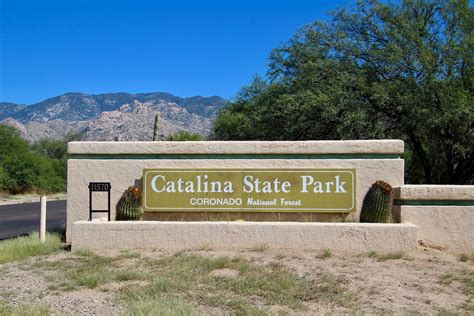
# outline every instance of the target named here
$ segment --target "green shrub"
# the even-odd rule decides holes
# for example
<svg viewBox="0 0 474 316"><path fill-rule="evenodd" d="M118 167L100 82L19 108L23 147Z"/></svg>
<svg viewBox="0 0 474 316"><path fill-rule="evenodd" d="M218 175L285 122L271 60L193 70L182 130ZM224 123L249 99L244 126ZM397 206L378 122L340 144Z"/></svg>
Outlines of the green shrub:
<svg viewBox="0 0 474 316"><path fill-rule="evenodd" d="M180 131L176 133L175 133L172 135L167 137L166 140L169 141L200 141L202 140L202 136L200 134L187 132L188 131Z"/></svg>

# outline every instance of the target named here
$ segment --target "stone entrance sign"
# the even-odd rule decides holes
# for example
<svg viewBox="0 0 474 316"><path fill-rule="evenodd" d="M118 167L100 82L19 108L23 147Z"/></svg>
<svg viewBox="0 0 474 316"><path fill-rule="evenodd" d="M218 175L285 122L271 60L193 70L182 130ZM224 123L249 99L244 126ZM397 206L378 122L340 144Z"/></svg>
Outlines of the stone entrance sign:
<svg viewBox="0 0 474 316"><path fill-rule="evenodd" d="M344 141L230 141L166 142L162 141L148 142L69 142L68 147L70 158L68 162L67 219L67 240L71 242L73 222L89 219L89 194L88 183L93 182L110 182L111 221L116 219L116 206L121 197L130 186L135 186L145 191L147 210L144 214L144 220L169 221L237 221L298 221L302 222L323 221L357 221L365 195L375 181L382 180L394 187L403 185L404 175L404 162L400 156L403 152L403 140L350 140ZM152 190L151 180L158 175L164 176L155 178L154 185L157 192ZM152 171L143 180L144 170ZM102 218L101 214L95 214L94 219ZM241 201L231 201L230 197ZM208 187L206 192L205 179Z"/></svg>
<svg viewBox="0 0 474 316"><path fill-rule="evenodd" d="M276 211L285 212L316 212L347 213L356 211L356 173L355 169L237 169L180 169L176 170L150 169L144 169L143 176L143 206L146 211L185 211L189 212L216 211L272 212Z"/></svg>

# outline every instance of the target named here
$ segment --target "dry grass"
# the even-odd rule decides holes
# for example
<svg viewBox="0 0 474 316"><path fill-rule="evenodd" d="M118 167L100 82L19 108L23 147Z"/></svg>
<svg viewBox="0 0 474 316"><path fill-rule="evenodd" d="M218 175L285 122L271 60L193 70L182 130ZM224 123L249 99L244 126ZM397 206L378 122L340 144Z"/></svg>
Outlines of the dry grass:
<svg viewBox="0 0 474 316"><path fill-rule="evenodd" d="M6 302L0 301L0 315L21 316L43 316L51 315L50 310L46 307L42 305L38 305L24 304L14 307L9 306Z"/></svg>
<svg viewBox="0 0 474 316"><path fill-rule="evenodd" d="M295 309L303 308L302 302L315 298L315 294L320 298L325 297L321 294L330 288L321 288L315 283L303 278L299 278L295 275L287 271L281 266L274 265L270 268L257 266L249 261L239 257L222 257L210 258L192 254L179 253L173 256L168 256L155 260L151 260L147 262L155 277L149 285L133 288L123 293L124 300L129 302L150 300L154 301L172 297L178 300L188 299L192 302L198 302L205 305L214 307L225 306L232 312L241 313L248 311L253 304L250 298L256 299L266 305L283 305ZM231 269L239 272L237 277L233 278L215 277L210 275L211 272L219 269ZM195 285L190 289L189 284ZM337 286L337 282L331 285Z"/></svg>
<svg viewBox="0 0 474 316"><path fill-rule="evenodd" d="M50 299L38 300L37 297L69 297L90 293L111 297L105 308L120 308L114 312L135 315L184 315L207 314L258 315L272 314L329 312L342 313L392 313L409 313L429 308L430 313L448 315L453 311L464 313L474 312L474 272L461 256L452 256L451 261L433 260L437 255L421 259L419 254L412 258L403 252L387 253L374 252L351 256L332 254L329 249L316 253L280 253L268 250L266 245L257 245L249 251L185 251L174 254L155 252L110 252L104 255L88 250L79 250L72 253L61 251L56 246L47 251L24 250L21 258L27 258L36 254L40 256L12 264L0 265L0 271L7 276L14 270L15 275L0 282L0 315L40 315L63 312L52 305L50 310L43 304L49 304ZM361 264L365 265L364 271L376 271L402 267L400 274L386 275L397 280L405 274L413 273L407 280L432 278L439 289L434 291L420 283L416 290L412 281L404 284L411 298L417 291L429 295L418 294L431 305L424 305L418 301L406 299L407 308L394 307L385 301L392 292L385 289L393 284L389 282L384 285L371 281L372 274L352 273L351 264L354 268ZM9 285L23 279L23 275L30 275L43 281L43 288L27 301L18 292L18 285L12 290ZM22 246L37 243L27 238L15 243ZM440 305L445 297L454 298L455 303ZM2 242L0 246L12 253L15 248L11 242L7 248ZM38 305L15 305L21 302L33 302ZM396 260L413 260L402 265ZM50 256L43 255L52 252L58 252ZM60 244L59 239L51 245ZM13 297L17 302L11 304ZM408 306L414 302L419 305ZM366 302L367 294L371 299ZM102 310L94 310L100 314Z"/></svg>
<svg viewBox="0 0 474 316"><path fill-rule="evenodd" d="M116 258L120 260L123 259L129 259L140 258L141 256L142 255L138 252L134 252L124 251Z"/></svg>
<svg viewBox="0 0 474 316"><path fill-rule="evenodd" d="M460 255L459 260L462 262L474 261L474 253L468 254L464 253Z"/></svg>
<svg viewBox="0 0 474 316"><path fill-rule="evenodd" d="M62 274L63 283L62 281L53 288L68 291L76 290L81 287L93 289L112 282L120 282L134 280L141 280L145 278L144 274L139 270L128 267L121 267L120 262L125 259L123 255L115 257L100 256L89 250L79 250L74 253L77 256L66 260L50 261L41 261L32 265L36 268L58 272ZM135 258L135 255L127 255L128 259Z"/></svg>
<svg viewBox="0 0 474 316"><path fill-rule="evenodd" d="M252 247L249 249L248 250L252 252L264 252L268 250L269 248L268 244L263 243L261 244L257 244Z"/></svg>
<svg viewBox="0 0 474 316"><path fill-rule="evenodd" d="M332 255L332 253L330 249L326 249L319 255L315 257L318 259L324 259L322 260L330 258Z"/></svg>

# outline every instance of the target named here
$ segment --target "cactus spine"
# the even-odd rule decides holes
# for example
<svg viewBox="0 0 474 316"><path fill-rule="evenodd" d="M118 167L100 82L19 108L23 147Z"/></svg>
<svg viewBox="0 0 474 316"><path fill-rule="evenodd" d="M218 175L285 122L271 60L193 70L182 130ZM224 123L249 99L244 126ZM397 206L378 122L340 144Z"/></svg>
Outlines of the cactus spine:
<svg viewBox="0 0 474 316"><path fill-rule="evenodd" d="M392 187L387 183L383 181L376 181L372 186L366 196L364 200L361 212L360 222L379 223L392 223L392 202L391 197Z"/></svg>
<svg viewBox="0 0 474 316"><path fill-rule="evenodd" d="M154 123L153 140L154 141L158 141L159 139L158 134L159 120L159 116L160 115L156 114Z"/></svg>
<svg viewBox="0 0 474 316"><path fill-rule="evenodd" d="M143 214L143 210L141 206L141 194L140 190L136 187L133 186L128 188L124 193L120 199L117 204L116 211L116 220L123 221L136 220L140 220Z"/></svg>

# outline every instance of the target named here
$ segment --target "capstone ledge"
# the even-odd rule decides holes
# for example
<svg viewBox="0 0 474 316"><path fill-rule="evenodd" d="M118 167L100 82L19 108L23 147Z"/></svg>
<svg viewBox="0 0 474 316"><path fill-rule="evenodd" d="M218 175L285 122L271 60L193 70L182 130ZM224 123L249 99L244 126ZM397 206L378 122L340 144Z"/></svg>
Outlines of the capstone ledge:
<svg viewBox="0 0 474 316"><path fill-rule="evenodd" d="M394 198L400 200L445 200L474 201L474 185L404 185L394 189Z"/></svg>
<svg viewBox="0 0 474 316"><path fill-rule="evenodd" d="M388 154L399 155L403 153L404 149L404 142L401 140L351 140L349 141L197 141L175 142L166 141L152 142L148 141L140 142L72 142L68 143L68 152L73 155L86 154L108 154L112 155L125 154Z"/></svg>

